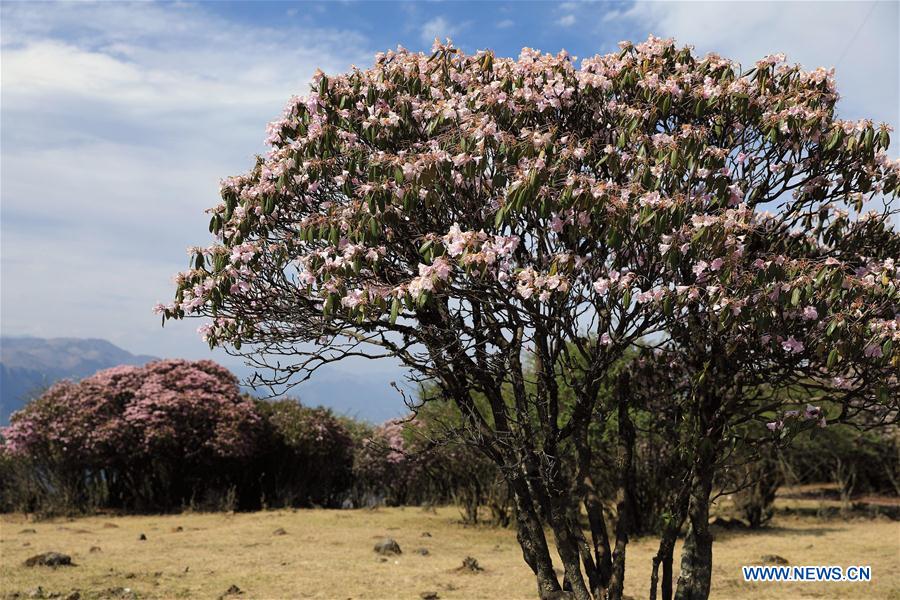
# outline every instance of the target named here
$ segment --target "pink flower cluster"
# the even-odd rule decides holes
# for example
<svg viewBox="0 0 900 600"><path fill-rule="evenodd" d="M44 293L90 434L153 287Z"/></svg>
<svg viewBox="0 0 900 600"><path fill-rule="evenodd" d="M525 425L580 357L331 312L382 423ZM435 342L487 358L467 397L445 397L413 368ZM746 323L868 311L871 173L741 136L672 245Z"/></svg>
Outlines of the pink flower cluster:
<svg viewBox="0 0 900 600"><path fill-rule="evenodd" d="M808 404L804 411L794 410L785 411L782 416L778 420L766 423L766 427L771 431L780 431L793 423L801 423L814 421L818 427L823 428L827 426L826 416L820 407L814 406Z"/></svg>
<svg viewBox="0 0 900 600"><path fill-rule="evenodd" d="M11 425L2 431L8 451L30 453L46 451L62 452L82 458L87 464L109 457L128 457L164 451L188 455L203 453L219 456L241 456L250 452L259 420L252 401L240 395L237 380L229 371L211 361L161 360L142 367L122 366L102 371L79 382L64 381L54 385L43 395L12 416Z"/></svg>

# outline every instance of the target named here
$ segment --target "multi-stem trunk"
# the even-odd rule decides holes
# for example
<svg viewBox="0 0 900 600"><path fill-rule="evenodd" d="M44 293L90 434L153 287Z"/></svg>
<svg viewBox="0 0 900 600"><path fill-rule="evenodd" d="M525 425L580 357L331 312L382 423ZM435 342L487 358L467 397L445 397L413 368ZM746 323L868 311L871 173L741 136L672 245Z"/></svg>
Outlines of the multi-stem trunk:
<svg viewBox="0 0 900 600"><path fill-rule="evenodd" d="M712 547L713 539L709 527L709 506L714 470L713 444L701 444L700 454L696 469L692 477L688 515L688 529L682 551L681 568L674 600L707 600L710 592L712 568Z"/></svg>
<svg viewBox="0 0 900 600"><path fill-rule="evenodd" d="M523 476L517 473L510 476L509 481L516 505L517 531L517 538L522 549L524 559L536 576L539 597L543 599L551 596L561 589L553 566L542 524L536 512L534 503Z"/></svg>
<svg viewBox="0 0 900 600"><path fill-rule="evenodd" d="M666 523L663 529L657 554L652 560L652 568L649 600L657 600L657 592L661 590L661 600L673 600L673 564L674 550L678 535L686 517L691 486L691 476L689 472L672 507L670 520ZM661 587L659 572L662 566L662 574Z"/></svg>
<svg viewBox="0 0 900 600"><path fill-rule="evenodd" d="M626 372L618 378L616 394L617 398L617 412L619 444L617 462L619 477L619 484L617 508L616 541L612 559L612 569L607 596L607 600L619 600L623 597L624 587L626 548L628 541L628 533L632 525L633 494L634 484L634 455L635 429L628 411L627 392L630 382Z"/></svg>

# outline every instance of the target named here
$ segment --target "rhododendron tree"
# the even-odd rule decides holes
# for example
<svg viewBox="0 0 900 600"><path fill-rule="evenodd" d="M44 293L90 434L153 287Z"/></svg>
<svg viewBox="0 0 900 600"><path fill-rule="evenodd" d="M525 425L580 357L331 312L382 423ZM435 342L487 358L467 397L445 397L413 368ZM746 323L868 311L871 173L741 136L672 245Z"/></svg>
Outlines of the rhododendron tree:
<svg viewBox="0 0 900 600"><path fill-rule="evenodd" d="M104 480L115 502L135 499L155 506L186 499L177 497L189 484L190 468L201 468L214 460L246 458L253 449L260 423L253 401L241 396L236 378L226 369L211 361L160 360L142 367L122 366L105 370L78 382L64 381L56 384L40 397L12 415L10 426L2 430L5 450L14 455L25 455L40 463L69 465L63 471L74 474L75 482L94 475ZM162 494L165 498L147 497Z"/></svg>
<svg viewBox="0 0 900 600"><path fill-rule="evenodd" d="M898 361L891 350L897 332L898 276L893 257L900 254L900 237L888 226L889 211L852 220L838 212L826 221L822 214L810 219L803 230L793 229L781 218L768 218L751 228L740 227L732 231L732 239L740 239L741 251L713 261L705 268L694 267L698 285L703 286L709 297L685 304L680 318L669 326L661 368L689 374L680 405L690 436L681 442L691 450L692 463L683 477L691 482L688 531L682 558L677 598L707 598L711 579L712 537L708 532L709 502L715 476L732 459L734 447L741 447L744 461L759 455L747 450L787 440L798 432L853 418L864 412L884 423L897 421L900 392ZM827 416L819 404L826 400L840 410ZM722 300L717 288L726 288L729 294ZM676 531L665 545L671 549Z"/></svg>
<svg viewBox="0 0 900 600"><path fill-rule="evenodd" d="M611 546L600 498L590 476L589 425L601 413L618 416L622 477L632 462L627 373L619 378L612 406L599 401L611 368L634 344L666 340L684 347L682 330L710 342L721 328L723 340L766 364L823 365L839 378L852 372L867 395L890 362L897 335L896 265L880 259L871 262L809 251L771 238L810 235L827 247L832 231L868 232L859 214L878 209L867 221L884 225L894 211L900 167L887 156L887 126L838 120L833 73L783 64L783 56L768 56L749 68L652 37L646 42L576 63L568 54L548 55L525 48L518 59L499 58L487 50L470 55L438 43L431 55L399 50L378 55L373 68L330 76L318 72L310 95L290 100L283 117L269 126L270 151L248 173L223 182L222 203L209 211L213 245L192 250L191 268L178 276L174 303L157 306L164 318L209 317L201 332L209 342L279 368L272 382L304 379L328 363L354 356L390 356L401 360L416 380L433 382L459 409L470 437L502 470L515 497L519 540L542 597L566 589L577 599L622 597L627 530L619 528ZM576 394L572 409L560 413L560 377ZM565 568L562 583L554 570L545 526ZM701 363L698 379L716 374L717 364ZM576 516L581 505L589 518L586 536ZM703 587L685 587L687 598L704 594Z"/></svg>

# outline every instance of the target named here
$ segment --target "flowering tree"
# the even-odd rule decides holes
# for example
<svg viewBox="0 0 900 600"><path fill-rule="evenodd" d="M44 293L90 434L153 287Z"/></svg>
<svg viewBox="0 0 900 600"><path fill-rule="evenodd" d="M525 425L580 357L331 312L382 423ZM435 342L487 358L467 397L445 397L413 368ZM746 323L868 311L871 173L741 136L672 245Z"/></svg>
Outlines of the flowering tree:
<svg viewBox="0 0 900 600"><path fill-rule="evenodd" d="M237 380L229 371L211 361L160 360L142 367L122 366L105 370L78 382L64 381L54 385L44 394L11 417L11 425L2 431L6 451L31 457L40 463L64 466L59 471L72 474L74 488L86 477L100 477L120 501L135 498L154 503L163 499L146 498L147 494L177 494L184 491L177 485L178 475L186 476L190 466L203 466L215 459L247 457L252 451L260 421L252 401L240 396ZM159 478L167 482L156 486Z"/></svg>
<svg viewBox="0 0 900 600"><path fill-rule="evenodd" d="M811 229L815 219L826 232L846 205L856 214L881 202L880 221L892 212L900 168L887 158L888 129L835 119L836 92L830 72L782 65L783 57L766 57L749 70L716 55L701 56L653 37L640 45L622 44L622 52L585 59L578 69L566 53L551 57L526 48L516 61L437 44L431 56L401 50L378 55L374 67L330 77L318 72L311 94L290 101L283 118L269 125L270 152L247 174L224 181L221 204L211 209L212 246L192 250L192 268L179 275L174 303L158 307L164 318L210 317L202 332L208 341L280 367L274 381L310 377L322 365L351 356L398 357L418 379L433 381L458 407L472 439L501 468L516 499L519 540L543 596L566 588L578 599L621 597L627 534L619 530L612 550L599 497L590 476L589 424L603 411L616 411L622 442L617 462L626 475L630 465L627 373L619 379L616 406L603 406L598 397L610 368L635 342L674 337L682 323L701 336L720 324L749 339L766 358L828 361L833 349L802 337L810 331L801 317L785 336L772 330L787 310L807 312L809 322L853 324L831 366L874 345L889 356L897 333L896 268L880 263L867 273L825 269L832 293L814 287L824 263L777 249L770 236ZM553 567L544 526L549 527L565 572L562 587ZM573 410L560 414L560 377L576 392ZM576 517L582 503L590 525L588 540Z"/></svg>
<svg viewBox="0 0 900 600"><path fill-rule="evenodd" d="M689 526L682 561L677 598L706 598L710 591L712 538L708 531L709 501L715 475L733 456L733 449L740 446L743 461L757 457L755 450L771 442L784 442L804 429L827 426L826 416L818 401L827 401L840 408L830 419L837 423L867 412L878 422L895 422L898 415L897 361L891 350L897 331L897 274L893 259L900 251L900 237L887 226L888 213L852 220L840 212L821 211L800 230L778 216L747 229L739 225L730 238L740 240L739 252L720 251L714 260L695 263L695 301L684 304L679 319L670 326L663 346L668 350L671 371L689 374L680 405L689 436L683 443L691 450L691 464L684 481L690 481ZM717 302L701 299L698 288L704 288ZM729 289L724 299L716 296L718 287Z"/></svg>

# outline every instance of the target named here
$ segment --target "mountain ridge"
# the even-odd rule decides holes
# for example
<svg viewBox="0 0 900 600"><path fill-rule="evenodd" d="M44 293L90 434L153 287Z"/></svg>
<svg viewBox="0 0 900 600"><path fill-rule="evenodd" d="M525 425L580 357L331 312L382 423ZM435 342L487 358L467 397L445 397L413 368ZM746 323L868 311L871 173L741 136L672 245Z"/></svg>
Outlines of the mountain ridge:
<svg viewBox="0 0 900 600"><path fill-rule="evenodd" d="M57 381L64 379L80 379L101 370L119 365L143 365L158 358L148 355L135 355L101 338L77 338L67 337L49 338L0 336L0 424L6 424L12 412L20 409L30 399Z"/></svg>

